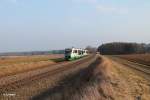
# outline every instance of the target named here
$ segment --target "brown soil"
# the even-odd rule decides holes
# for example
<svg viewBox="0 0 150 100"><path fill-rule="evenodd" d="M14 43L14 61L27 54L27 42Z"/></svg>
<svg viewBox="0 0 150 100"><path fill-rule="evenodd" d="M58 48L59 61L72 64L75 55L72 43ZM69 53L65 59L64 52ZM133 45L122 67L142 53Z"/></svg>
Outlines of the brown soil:
<svg viewBox="0 0 150 100"><path fill-rule="evenodd" d="M143 77L136 71L130 68L126 65L121 64L120 60L116 61L98 55L92 60L88 60L83 63L72 65L70 65L70 70L69 68L57 74L48 76L38 81L36 81L31 84L18 89L15 91L17 92L13 91L11 92L15 92L18 97L18 98L23 97L21 99L27 98L26 96L30 97L32 96L31 100L84 100L150 100L150 82ZM16 100L17 96L13 99Z"/></svg>
<svg viewBox="0 0 150 100"><path fill-rule="evenodd" d="M130 55L123 55L117 56L123 58L127 60L139 63L143 64L148 65L150 66L150 54L134 54Z"/></svg>
<svg viewBox="0 0 150 100"><path fill-rule="evenodd" d="M146 73L140 72L131 68L129 67L131 66L123 65L121 62L121 60L114 61L110 60L108 61L110 62L112 67L110 67L111 73L110 71L111 77L111 82L114 92L115 96L114 97L115 100L150 100L150 84L149 80L148 80L144 77L142 77L146 75L144 74ZM130 63L126 62L127 63L129 64Z"/></svg>
<svg viewBox="0 0 150 100"><path fill-rule="evenodd" d="M39 55L37 56L19 56L15 57L17 56L13 57L2 57L0 60L0 77L9 76L7 75L12 75L23 72L39 68L47 66L53 64L54 64L56 63L51 60L52 59L63 57L62 55Z"/></svg>

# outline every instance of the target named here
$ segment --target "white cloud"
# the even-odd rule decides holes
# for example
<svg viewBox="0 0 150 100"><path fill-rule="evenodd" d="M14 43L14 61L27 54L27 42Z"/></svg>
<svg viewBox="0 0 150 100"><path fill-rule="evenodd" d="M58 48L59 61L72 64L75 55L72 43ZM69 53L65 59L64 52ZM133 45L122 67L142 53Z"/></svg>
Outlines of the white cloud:
<svg viewBox="0 0 150 100"><path fill-rule="evenodd" d="M123 14L127 14L128 13L128 9L127 8L123 8L110 6L101 5L97 5L96 7L97 11L104 13L110 13Z"/></svg>

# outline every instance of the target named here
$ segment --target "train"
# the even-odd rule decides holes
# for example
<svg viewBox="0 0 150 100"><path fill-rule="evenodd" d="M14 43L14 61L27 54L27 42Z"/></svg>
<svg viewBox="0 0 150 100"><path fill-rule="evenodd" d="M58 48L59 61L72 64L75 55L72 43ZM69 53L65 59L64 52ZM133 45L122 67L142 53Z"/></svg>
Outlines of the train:
<svg viewBox="0 0 150 100"><path fill-rule="evenodd" d="M88 50L84 49L72 48L69 48L65 49L65 60L73 60L81 58L88 55L89 54Z"/></svg>

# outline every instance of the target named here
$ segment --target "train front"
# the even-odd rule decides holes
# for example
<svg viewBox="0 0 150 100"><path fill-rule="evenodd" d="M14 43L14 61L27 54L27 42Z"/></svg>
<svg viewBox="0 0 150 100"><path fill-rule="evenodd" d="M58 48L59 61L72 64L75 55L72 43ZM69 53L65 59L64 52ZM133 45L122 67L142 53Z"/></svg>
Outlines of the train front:
<svg viewBox="0 0 150 100"><path fill-rule="evenodd" d="M65 49L65 60L70 60L71 59L71 55L72 49Z"/></svg>

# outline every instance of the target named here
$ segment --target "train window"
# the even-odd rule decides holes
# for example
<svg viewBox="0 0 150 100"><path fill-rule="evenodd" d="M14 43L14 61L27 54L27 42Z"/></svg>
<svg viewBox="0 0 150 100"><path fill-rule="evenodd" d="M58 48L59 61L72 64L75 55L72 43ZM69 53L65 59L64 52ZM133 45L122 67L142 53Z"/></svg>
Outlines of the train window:
<svg viewBox="0 0 150 100"><path fill-rule="evenodd" d="M87 54L90 52L86 51Z"/></svg>
<svg viewBox="0 0 150 100"><path fill-rule="evenodd" d="M82 54L84 54L84 51L82 51Z"/></svg>
<svg viewBox="0 0 150 100"><path fill-rule="evenodd" d="M80 54L80 51L78 49L78 54Z"/></svg>
<svg viewBox="0 0 150 100"><path fill-rule="evenodd" d="M78 54L81 55L82 54L81 50L78 50Z"/></svg>
<svg viewBox="0 0 150 100"><path fill-rule="evenodd" d="M77 50L74 50L73 53L77 53Z"/></svg>

